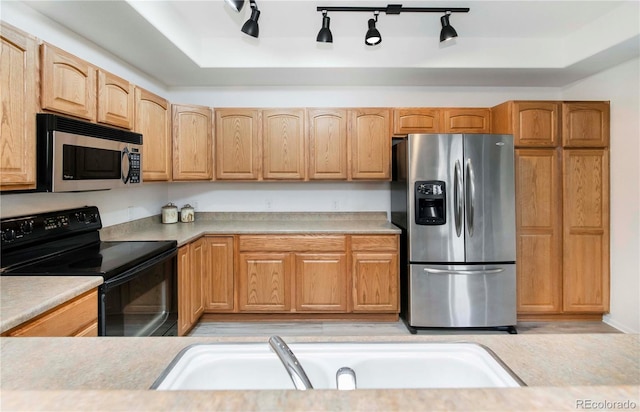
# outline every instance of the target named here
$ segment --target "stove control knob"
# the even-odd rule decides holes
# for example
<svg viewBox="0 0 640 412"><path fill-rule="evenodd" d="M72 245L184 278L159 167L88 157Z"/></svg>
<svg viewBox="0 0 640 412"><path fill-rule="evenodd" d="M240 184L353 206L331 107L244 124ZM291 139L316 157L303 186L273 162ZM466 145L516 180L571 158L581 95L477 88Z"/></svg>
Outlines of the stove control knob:
<svg viewBox="0 0 640 412"><path fill-rule="evenodd" d="M26 221L21 224L20 228L24 234L28 234L32 232L33 231L34 223L33 221Z"/></svg>
<svg viewBox="0 0 640 412"><path fill-rule="evenodd" d="M8 229L2 232L2 237L4 241L10 242L16 239L16 233L14 229Z"/></svg>
<svg viewBox="0 0 640 412"><path fill-rule="evenodd" d="M95 214L91 214L89 217L89 222L94 223L96 223L98 220L98 216Z"/></svg>
<svg viewBox="0 0 640 412"><path fill-rule="evenodd" d="M86 218L86 217L85 213L81 212L77 212L76 215L78 222L85 222Z"/></svg>

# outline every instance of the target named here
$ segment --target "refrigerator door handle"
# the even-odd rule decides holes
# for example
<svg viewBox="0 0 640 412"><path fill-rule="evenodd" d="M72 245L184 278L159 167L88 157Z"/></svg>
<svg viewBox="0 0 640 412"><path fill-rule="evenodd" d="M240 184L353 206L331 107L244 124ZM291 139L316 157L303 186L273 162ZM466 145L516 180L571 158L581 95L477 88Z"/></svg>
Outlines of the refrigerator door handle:
<svg viewBox="0 0 640 412"><path fill-rule="evenodd" d="M474 212L475 190L475 176L472 164L471 159L467 159L466 166L466 181L465 183L466 187L465 196L466 210L467 230L470 237L473 236L474 230Z"/></svg>
<svg viewBox="0 0 640 412"><path fill-rule="evenodd" d="M462 175L460 163L459 161L456 161L454 171L454 216L455 226L457 237L460 237L462 233L462 216L463 212L462 208L463 188Z"/></svg>
<svg viewBox="0 0 640 412"><path fill-rule="evenodd" d="M503 272L504 270L503 268L499 268L474 270L452 270L442 269L428 268L424 268L424 272L432 274L463 274L467 275L480 274L495 274Z"/></svg>

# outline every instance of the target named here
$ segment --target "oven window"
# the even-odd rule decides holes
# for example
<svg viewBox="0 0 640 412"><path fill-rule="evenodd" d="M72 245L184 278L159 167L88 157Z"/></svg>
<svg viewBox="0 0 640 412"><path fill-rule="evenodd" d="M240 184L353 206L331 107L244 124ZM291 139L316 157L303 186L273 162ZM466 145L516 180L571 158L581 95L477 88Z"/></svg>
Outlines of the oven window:
<svg viewBox="0 0 640 412"><path fill-rule="evenodd" d="M104 301L104 324L100 329L105 332L106 336L152 336L175 335L177 324L177 296L175 266L175 257L161 261L157 264L137 273L126 282L109 289L103 297Z"/></svg>
<svg viewBox="0 0 640 412"><path fill-rule="evenodd" d="M63 146L63 180L85 180L108 179L121 179L121 151L70 145L63 145Z"/></svg>

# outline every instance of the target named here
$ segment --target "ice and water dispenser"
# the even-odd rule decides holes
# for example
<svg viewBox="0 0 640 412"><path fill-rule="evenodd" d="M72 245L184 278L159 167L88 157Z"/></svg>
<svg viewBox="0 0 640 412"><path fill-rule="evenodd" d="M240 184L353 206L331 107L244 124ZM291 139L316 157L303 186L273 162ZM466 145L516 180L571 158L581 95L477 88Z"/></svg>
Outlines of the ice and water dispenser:
<svg viewBox="0 0 640 412"><path fill-rule="evenodd" d="M446 197L445 182L435 180L431 181L415 181L415 222L419 225L442 225L446 223Z"/></svg>

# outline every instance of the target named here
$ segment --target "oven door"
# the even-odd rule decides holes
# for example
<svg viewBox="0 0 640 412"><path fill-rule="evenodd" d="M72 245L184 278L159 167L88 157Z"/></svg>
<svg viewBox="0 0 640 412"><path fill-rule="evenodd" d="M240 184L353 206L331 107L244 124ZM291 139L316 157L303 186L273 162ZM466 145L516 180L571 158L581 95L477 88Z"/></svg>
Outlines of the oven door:
<svg viewBox="0 0 640 412"><path fill-rule="evenodd" d="M172 249L131 269L124 273L108 280L99 288L98 336L177 336L177 250Z"/></svg>

